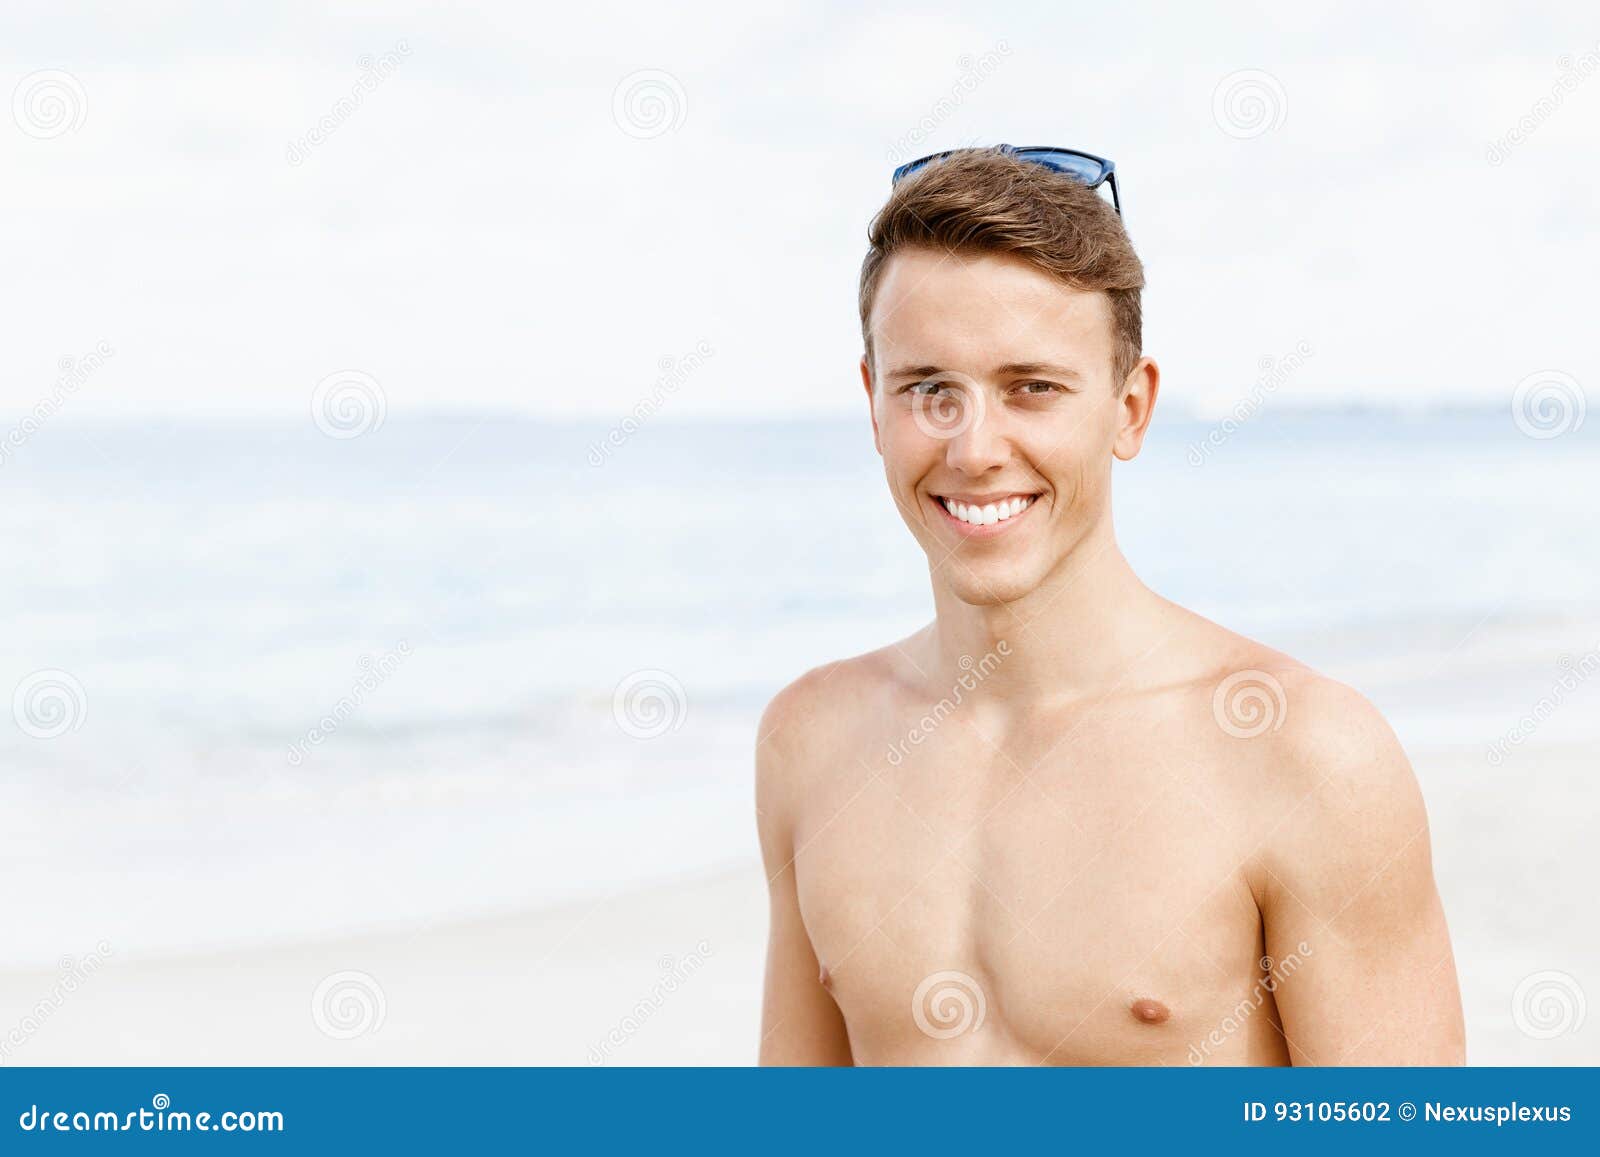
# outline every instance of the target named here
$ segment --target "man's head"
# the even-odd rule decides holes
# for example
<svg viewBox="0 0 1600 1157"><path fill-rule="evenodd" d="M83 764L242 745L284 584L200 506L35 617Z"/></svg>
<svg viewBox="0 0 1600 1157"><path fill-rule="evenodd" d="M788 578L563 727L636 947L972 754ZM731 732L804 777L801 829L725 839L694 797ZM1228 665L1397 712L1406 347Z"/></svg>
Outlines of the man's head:
<svg viewBox="0 0 1600 1157"><path fill-rule="evenodd" d="M1142 267L1115 211L1092 190L1066 176L994 150L965 150L904 178L872 223L861 279L860 304L865 350L862 371L888 481L906 522L956 596L974 605L1013 601L1033 591L1097 530L1109 533L1110 460L1137 454L1155 400L1159 372L1140 350Z"/></svg>

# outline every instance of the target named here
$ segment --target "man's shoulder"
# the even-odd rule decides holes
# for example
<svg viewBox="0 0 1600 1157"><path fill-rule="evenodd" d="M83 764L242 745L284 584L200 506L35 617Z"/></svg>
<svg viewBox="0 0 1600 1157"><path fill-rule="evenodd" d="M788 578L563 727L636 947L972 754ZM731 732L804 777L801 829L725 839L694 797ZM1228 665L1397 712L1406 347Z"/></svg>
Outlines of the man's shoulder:
<svg viewBox="0 0 1600 1157"><path fill-rule="evenodd" d="M1414 778L1395 734L1377 707L1357 690L1276 649L1194 616L1186 640L1188 675L1181 681L1192 710L1202 720L1215 748L1229 756L1228 763L1270 777L1274 785L1291 790L1333 786L1345 792L1392 797L1414 793Z"/></svg>
<svg viewBox="0 0 1600 1157"><path fill-rule="evenodd" d="M1334 782L1353 789L1363 782L1372 789L1396 786L1395 781L1410 778L1410 770L1395 734L1377 707L1356 689L1267 647L1247 656L1249 664L1218 672L1211 698L1211 712L1219 728L1231 738L1260 739L1276 773L1309 786L1310 782Z"/></svg>
<svg viewBox="0 0 1600 1157"><path fill-rule="evenodd" d="M1183 694L1190 738L1203 737L1190 751L1205 764L1248 834L1250 879L1257 898L1269 900L1285 887L1308 903L1336 909L1383 872L1394 886L1411 886L1419 877L1395 869L1400 856L1426 834L1426 812L1417 780L1396 736L1376 706L1354 688L1268 646L1208 623L1189 640Z"/></svg>
<svg viewBox="0 0 1600 1157"><path fill-rule="evenodd" d="M1205 704L1223 738L1261 740L1260 748L1271 752L1273 764L1298 768L1333 767L1398 753L1398 743L1379 710L1357 690L1274 648L1186 612L1190 621L1185 642L1188 676L1183 680L1187 691Z"/></svg>
<svg viewBox="0 0 1600 1157"><path fill-rule="evenodd" d="M761 718L757 741L764 746L773 741L782 751L833 738L848 728L850 719L868 707L902 679L902 661L894 645L851 657L829 662L809 670L782 688L769 702Z"/></svg>
<svg viewBox="0 0 1600 1157"><path fill-rule="evenodd" d="M781 835L817 786L833 778L852 775L856 764L848 750L860 727L872 718L902 676L903 659L894 646L814 667L781 689L768 704L759 722L756 746L756 799L764 843L786 846Z"/></svg>
<svg viewBox="0 0 1600 1157"><path fill-rule="evenodd" d="M1213 747L1243 780L1242 786L1271 813L1262 817L1273 834L1266 850L1280 849L1299 861L1320 847L1350 861L1352 871L1374 856L1385 856L1425 825L1425 810L1416 777L1394 732L1377 707L1355 689L1263 644L1226 632L1200 689L1211 718Z"/></svg>

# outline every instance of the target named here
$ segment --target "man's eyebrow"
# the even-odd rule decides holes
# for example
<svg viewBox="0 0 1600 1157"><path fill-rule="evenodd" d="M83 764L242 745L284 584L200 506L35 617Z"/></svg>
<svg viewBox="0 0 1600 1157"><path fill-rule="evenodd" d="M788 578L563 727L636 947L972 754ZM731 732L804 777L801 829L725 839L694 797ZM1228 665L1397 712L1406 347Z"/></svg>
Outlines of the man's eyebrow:
<svg viewBox="0 0 1600 1157"><path fill-rule="evenodd" d="M1016 375L1041 374L1081 380L1083 376L1076 368L1055 363L1039 362L1012 362L997 367L997 373L1004 375Z"/></svg>
<svg viewBox="0 0 1600 1157"><path fill-rule="evenodd" d="M1007 376L1034 374L1043 374L1076 380L1083 380L1083 374L1072 367L1049 362L1011 362L996 367L996 374ZM906 365L892 368L884 375L888 380L909 377L921 379L951 372L935 365Z"/></svg>
<svg viewBox="0 0 1600 1157"><path fill-rule="evenodd" d="M932 365L913 366L907 365L893 368L886 373L884 377L892 379L906 377L925 378L931 377L948 372L938 366Z"/></svg>

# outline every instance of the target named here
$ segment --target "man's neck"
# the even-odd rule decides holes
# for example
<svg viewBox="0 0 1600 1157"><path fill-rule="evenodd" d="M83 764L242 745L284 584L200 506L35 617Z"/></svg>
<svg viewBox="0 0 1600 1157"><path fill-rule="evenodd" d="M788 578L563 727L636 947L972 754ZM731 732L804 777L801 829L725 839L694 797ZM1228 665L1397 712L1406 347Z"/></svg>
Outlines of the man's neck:
<svg viewBox="0 0 1600 1157"><path fill-rule="evenodd" d="M1081 542L1037 588L1018 600L987 605L966 604L936 579L934 590L937 617L929 638L940 674L972 670L962 657L981 667L985 693L1014 702L1074 700L1108 695L1127 677L1143 656L1160 643L1166 603L1144 585L1123 556L1108 526L1102 536Z"/></svg>

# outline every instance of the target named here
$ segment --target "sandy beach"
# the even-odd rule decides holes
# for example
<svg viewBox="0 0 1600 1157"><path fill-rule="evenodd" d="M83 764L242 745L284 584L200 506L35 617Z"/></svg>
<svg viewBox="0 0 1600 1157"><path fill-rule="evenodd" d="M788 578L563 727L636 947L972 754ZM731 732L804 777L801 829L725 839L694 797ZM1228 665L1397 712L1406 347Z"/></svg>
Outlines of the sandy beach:
<svg viewBox="0 0 1600 1157"><path fill-rule="evenodd" d="M760 865L750 865L669 887L510 917L353 939L166 960L125 961L112 954L4 1058L7 1064L336 1065L504 1064L509 1065L740 1065L755 1060L766 912ZM0 1007L13 1027L57 986L61 973L37 972L0 975ZM365 973L323 988L328 977Z"/></svg>

